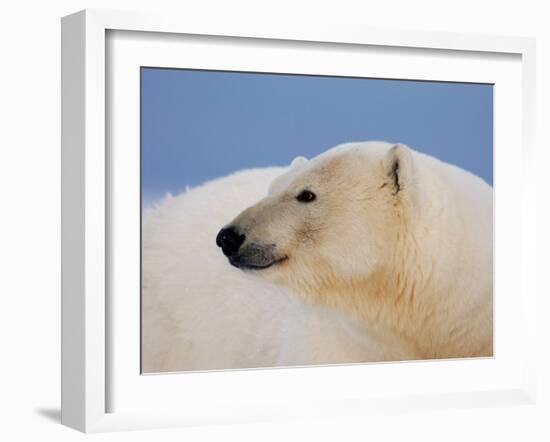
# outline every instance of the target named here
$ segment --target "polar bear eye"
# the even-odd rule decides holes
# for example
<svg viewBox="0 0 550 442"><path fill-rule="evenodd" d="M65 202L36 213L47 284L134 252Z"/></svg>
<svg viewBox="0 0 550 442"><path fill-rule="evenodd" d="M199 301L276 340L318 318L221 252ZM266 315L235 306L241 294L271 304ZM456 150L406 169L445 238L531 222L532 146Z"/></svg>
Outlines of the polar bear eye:
<svg viewBox="0 0 550 442"><path fill-rule="evenodd" d="M312 192L308 190L302 190L296 197L296 198L299 202L308 203L313 201L316 199L316 195Z"/></svg>

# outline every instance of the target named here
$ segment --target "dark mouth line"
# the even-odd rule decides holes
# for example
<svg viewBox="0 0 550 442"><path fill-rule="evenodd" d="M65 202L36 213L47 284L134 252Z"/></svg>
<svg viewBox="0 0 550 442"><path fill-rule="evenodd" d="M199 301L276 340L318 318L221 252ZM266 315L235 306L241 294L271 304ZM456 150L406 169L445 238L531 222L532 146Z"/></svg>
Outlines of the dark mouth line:
<svg viewBox="0 0 550 442"><path fill-rule="evenodd" d="M242 269L255 270L261 270L266 269L274 265L275 264L280 263L288 259L288 256L284 256L280 258L271 262L271 263L264 265L244 264L240 264L238 265L230 260L231 264L237 267Z"/></svg>

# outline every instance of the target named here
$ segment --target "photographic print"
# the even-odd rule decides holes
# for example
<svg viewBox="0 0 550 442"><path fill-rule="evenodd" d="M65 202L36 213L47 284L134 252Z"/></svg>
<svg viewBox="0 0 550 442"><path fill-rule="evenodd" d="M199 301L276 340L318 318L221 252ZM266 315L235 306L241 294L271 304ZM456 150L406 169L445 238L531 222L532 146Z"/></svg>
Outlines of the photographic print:
<svg viewBox="0 0 550 442"><path fill-rule="evenodd" d="M140 75L141 167L141 373L154 373L486 357L493 355L493 85L467 83L142 67Z"/></svg>

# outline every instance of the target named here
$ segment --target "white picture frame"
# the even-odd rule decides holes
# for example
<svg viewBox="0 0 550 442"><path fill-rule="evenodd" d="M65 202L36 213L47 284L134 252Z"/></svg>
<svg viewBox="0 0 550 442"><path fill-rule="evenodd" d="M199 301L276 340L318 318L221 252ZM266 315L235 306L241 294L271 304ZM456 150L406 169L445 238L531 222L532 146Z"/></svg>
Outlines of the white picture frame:
<svg viewBox="0 0 550 442"><path fill-rule="evenodd" d="M535 396L535 307L536 297L534 256L536 247L534 166L535 42L527 38L380 30L332 26L292 26L261 23L217 23L189 17L176 18L124 12L86 10L63 18L62 27L62 424L87 432L277 419L326 415L357 414L371 412L531 403ZM434 58L448 54L468 54L480 60L493 54L515 57L520 70L514 74L519 90L508 91L520 102L506 122L515 128L517 156L501 160L504 172L513 159L523 162L519 175L522 185L517 195L521 208L517 213L517 223L510 223L507 228L518 227L517 254L510 263L521 269L513 284L522 291L516 307L523 312L515 324L521 331L521 354L517 353L514 370L503 367L498 385L464 384L462 390L452 390L443 379L438 388L423 394L402 389L369 395L360 390L355 396L331 387L308 397L318 384L345 373L350 379L361 374L362 366L303 368L215 373L194 373L187 384L196 386L181 406L164 407L158 403L175 386L177 375L157 376L140 390L139 384L129 382L125 391L139 391L147 403L156 400L153 407L113 408L111 403L113 356L110 342L113 322L109 300L109 244L115 231L107 227L113 200L107 170L109 161L106 122L108 117L107 34L113 32L151 32L169 35L216 36L220 38L280 42L287 44L335 44L339 47L375 47L382 51L397 47L404 51L420 49L431 50ZM312 379L300 396L260 400L257 393L267 381L276 386L281 382L302 382ZM490 377L496 363L489 360L484 368L475 361L460 361L460 370L472 377L483 370ZM368 369L372 372L403 371L399 364L378 364ZM201 403L199 394L214 379L219 393L207 393ZM442 370L434 365L417 365L415 371ZM127 377L141 383L140 373L133 370ZM458 366L451 361L445 366L449 376ZM505 144L496 133L496 146ZM495 254L502 253L497 242ZM134 356L125 354L119 357L130 359ZM129 397L127 403L140 398Z"/></svg>

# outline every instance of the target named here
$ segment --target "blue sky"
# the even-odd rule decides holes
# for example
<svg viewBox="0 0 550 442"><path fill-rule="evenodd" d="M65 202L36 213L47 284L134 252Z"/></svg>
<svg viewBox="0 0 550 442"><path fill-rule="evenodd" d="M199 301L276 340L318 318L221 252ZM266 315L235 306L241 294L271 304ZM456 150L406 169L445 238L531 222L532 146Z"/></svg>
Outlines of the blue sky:
<svg viewBox="0 0 550 442"><path fill-rule="evenodd" d="M141 134L142 196L145 205L168 192L175 194L189 186L196 186L208 180L245 168L287 164L298 155L312 157L339 143L351 141L380 140L405 143L414 148L471 171L493 185L493 85L415 81L229 72L141 68Z"/></svg>

